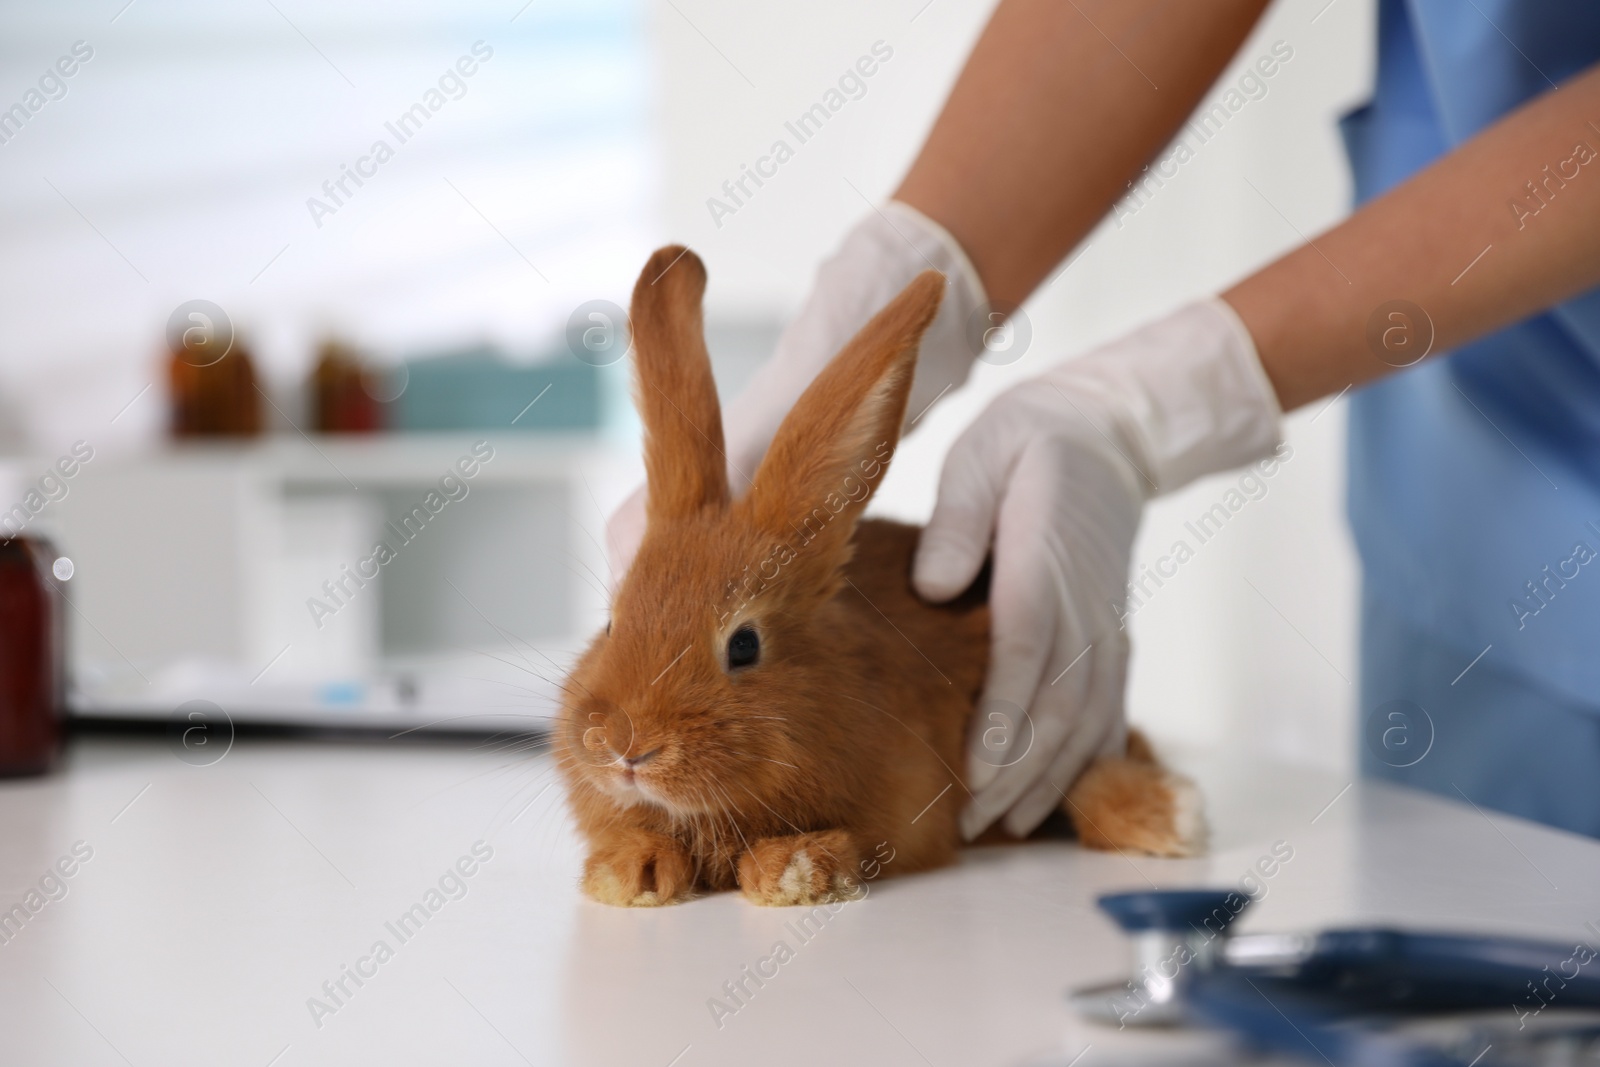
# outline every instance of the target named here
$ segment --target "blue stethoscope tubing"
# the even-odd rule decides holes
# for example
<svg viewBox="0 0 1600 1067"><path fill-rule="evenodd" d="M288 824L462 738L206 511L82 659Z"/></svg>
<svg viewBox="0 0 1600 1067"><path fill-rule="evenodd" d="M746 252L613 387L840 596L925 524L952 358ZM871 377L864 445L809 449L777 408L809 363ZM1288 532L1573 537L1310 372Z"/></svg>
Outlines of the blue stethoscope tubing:
<svg viewBox="0 0 1600 1067"><path fill-rule="evenodd" d="M1325 930L1307 939L1305 950L1291 959L1256 963L1219 960L1183 978L1182 1013L1187 1022L1224 1029L1258 1048L1340 1067L1467 1067L1469 1060L1400 1035L1385 1024L1426 1014L1504 1010L1508 1024L1552 1008L1600 1009L1600 950L1581 942L1571 945L1503 937L1423 932L1376 927ZM1100 898L1100 905L1130 936L1159 931L1223 937L1247 901L1226 890L1181 890L1114 894ZM1502 1060L1487 1048L1470 1060L1477 1067L1493 1067Z"/></svg>

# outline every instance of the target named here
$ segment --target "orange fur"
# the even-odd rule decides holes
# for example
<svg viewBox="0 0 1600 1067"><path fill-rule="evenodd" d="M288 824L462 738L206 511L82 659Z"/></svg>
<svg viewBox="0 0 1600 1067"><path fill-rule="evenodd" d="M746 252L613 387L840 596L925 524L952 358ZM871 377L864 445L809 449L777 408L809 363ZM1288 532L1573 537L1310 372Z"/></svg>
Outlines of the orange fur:
<svg viewBox="0 0 1600 1067"><path fill-rule="evenodd" d="M962 780L966 731L987 667L988 615L981 584L949 604L930 605L915 597L909 579L917 528L859 519L898 442L920 337L938 309L943 279L926 271L867 324L811 385L785 420L744 498L732 501L726 480L721 420L699 321L705 271L695 254L670 246L655 253L633 292L636 390L646 432L647 530L632 568L614 596L611 626L597 637L567 680L555 747L578 825L590 845L583 887L596 900L654 906L736 886L758 904L813 904L853 896L866 878L922 870L952 861L959 842L957 815L969 795ZM1132 734L1127 759L1098 761L1074 788L1066 808L1085 844L1178 855L1186 846L1175 826L1181 780L1159 767L1142 738ZM752 666L729 668L725 652L730 635L748 626L760 637L760 659Z"/></svg>

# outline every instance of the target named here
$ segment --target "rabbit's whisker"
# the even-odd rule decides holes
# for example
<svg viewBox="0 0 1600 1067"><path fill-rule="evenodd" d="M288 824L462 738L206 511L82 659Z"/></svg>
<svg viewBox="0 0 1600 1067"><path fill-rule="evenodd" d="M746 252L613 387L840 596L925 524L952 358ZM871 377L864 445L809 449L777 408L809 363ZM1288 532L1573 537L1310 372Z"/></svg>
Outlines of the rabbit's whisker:
<svg viewBox="0 0 1600 1067"><path fill-rule="evenodd" d="M711 843L711 859L727 858L736 883L737 880L737 860L731 849L726 848L722 843L721 818L707 815L706 823L710 831L709 835ZM707 809L711 805L706 804ZM700 791L696 790L698 796Z"/></svg>
<svg viewBox="0 0 1600 1067"><path fill-rule="evenodd" d="M569 563L563 561L564 568L575 577L583 581L603 599L608 596L608 592L603 583L599 582L597 576L591 578L593 571L583 564L583 571L579 571Z"/></svg>
<svg viewBox="0 0 1600 1067"><path fill-rule="evenodd" d="M738 820L730 819L729 822L735 832L738 836L744 847L744 851L748 852L752 851L748 841L745 837L739 825ZM737 812L742 816L743 813L732 802L724 793L724 800ZM737 868L736 861L730 856L730 864L734 867L735 875L737 877Z"/></svg>

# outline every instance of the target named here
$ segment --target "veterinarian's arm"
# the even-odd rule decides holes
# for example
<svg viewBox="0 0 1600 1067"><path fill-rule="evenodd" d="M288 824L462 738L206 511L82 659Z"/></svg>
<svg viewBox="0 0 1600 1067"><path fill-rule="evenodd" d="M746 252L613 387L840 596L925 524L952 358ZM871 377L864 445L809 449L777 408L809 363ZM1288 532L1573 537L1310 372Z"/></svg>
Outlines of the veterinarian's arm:
<svg viewBox="0 0 1600 1067"><path fill-rule="evenodd" d="M1531 102L1387 194L1369 203L1340 225L1280 259L1223 294L1246 324L1284 410L1383 375L1422 355L1421 346L1431 331L1433 352L1446 351L1600 284L1600 69L1596 68ZM1375 337L1368 340L1369 323L1380 306L1402 298L1425 310L1427 321L1380 317Z"/></svg>
<svg viewBox="0 0 1600 1067"><path fill-rule="evenodd" d="M1432 351L1447 349L1595 285L1600 273L1600 169L1590 176L1600 136L1600 71L1591 71L1518 111L1328 233L1275 262L1218 299L1202 302L1002 394L952 448L914 572L919 590L939 600L966 586L992 550L994 635L990 677L972 741L969 781L978 793L963 818L969 835L1004 814L1008 830L1026 832L1054 807L1091 757L1120 752L1126 613L1138 607L1127 588L1128 550L1142 501L1204 475L1264 458L1279 433L1279 411L1390 372ZM1023 215L1041 200L1010 172L993 176L998 186L964 205L950 189L940 201L908 188L904 195L960 236L992 291L1025 294L1052 265L1009 220L1014 197L1024 197ZM998 120L986 131L970 119L965 135L990 146L1018 135ZM1041 242L1072 238L1072 226L1042 227ZM1008 235L986 250L990 226Z"/></svg>
<svg viewBox="0 0 1600 1067"><path fill-rule="evenodd" d="M895 197L942 224L967 251L994 306L1008 310L1018 306L1124 193L1127 182L1171 139L1239 47L1265 7L1267 0L1209 0L1203 3L1166 0L1003 0L993 13L920 154Z"/></svg>
<svg viewBox="0 0 1600 1067"><path fill-rule="evenodd" d="M1366 334L1371 313L1390 300L1406 299L1425 309L1434 333L1432 351L1447 350L1595 286L1600 274L1600 70L1592 70L1527 105L1335 228L1284 257L1223 294L1247 325L1285 411L1403 365L1402 352L1375 359ZM897 198L942 224L966 250L993 304L1006 309L1021 303L1124 192L1125 182L1170 138L1238 46L1265 4L1252 0L1211 4L1004 0L992 17ZM1395 320L1395 343L1414 343L1413 324Z"/></svg>

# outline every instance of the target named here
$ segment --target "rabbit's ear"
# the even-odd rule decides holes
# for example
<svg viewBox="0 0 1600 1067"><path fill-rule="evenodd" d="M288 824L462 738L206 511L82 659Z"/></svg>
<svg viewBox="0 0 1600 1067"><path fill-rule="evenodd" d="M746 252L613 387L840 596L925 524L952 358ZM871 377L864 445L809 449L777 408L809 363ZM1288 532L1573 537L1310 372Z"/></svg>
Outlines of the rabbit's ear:
<svg viewBox="0 0 1600 1067"><path fill-rule="evenodd" d="M652 254L633 290L631 319L637 405L645 430L644 455L647 479L647 517L651 522L684 517L706 507L726 507L729 494L720 408L703 333L701 301L707 279L702 260L683 246L667 246Z"/></svg>
<svg viewBox="0 0 1600 1067"><path fill-rule="evenodd" d="M745 503L756 523L830 570L842 562L859 516L882 478L900 435L922 335L934 318L942 298L944 277L931 269L922 273L865 325L814 380L784 420L756 474Z"/></svg>

